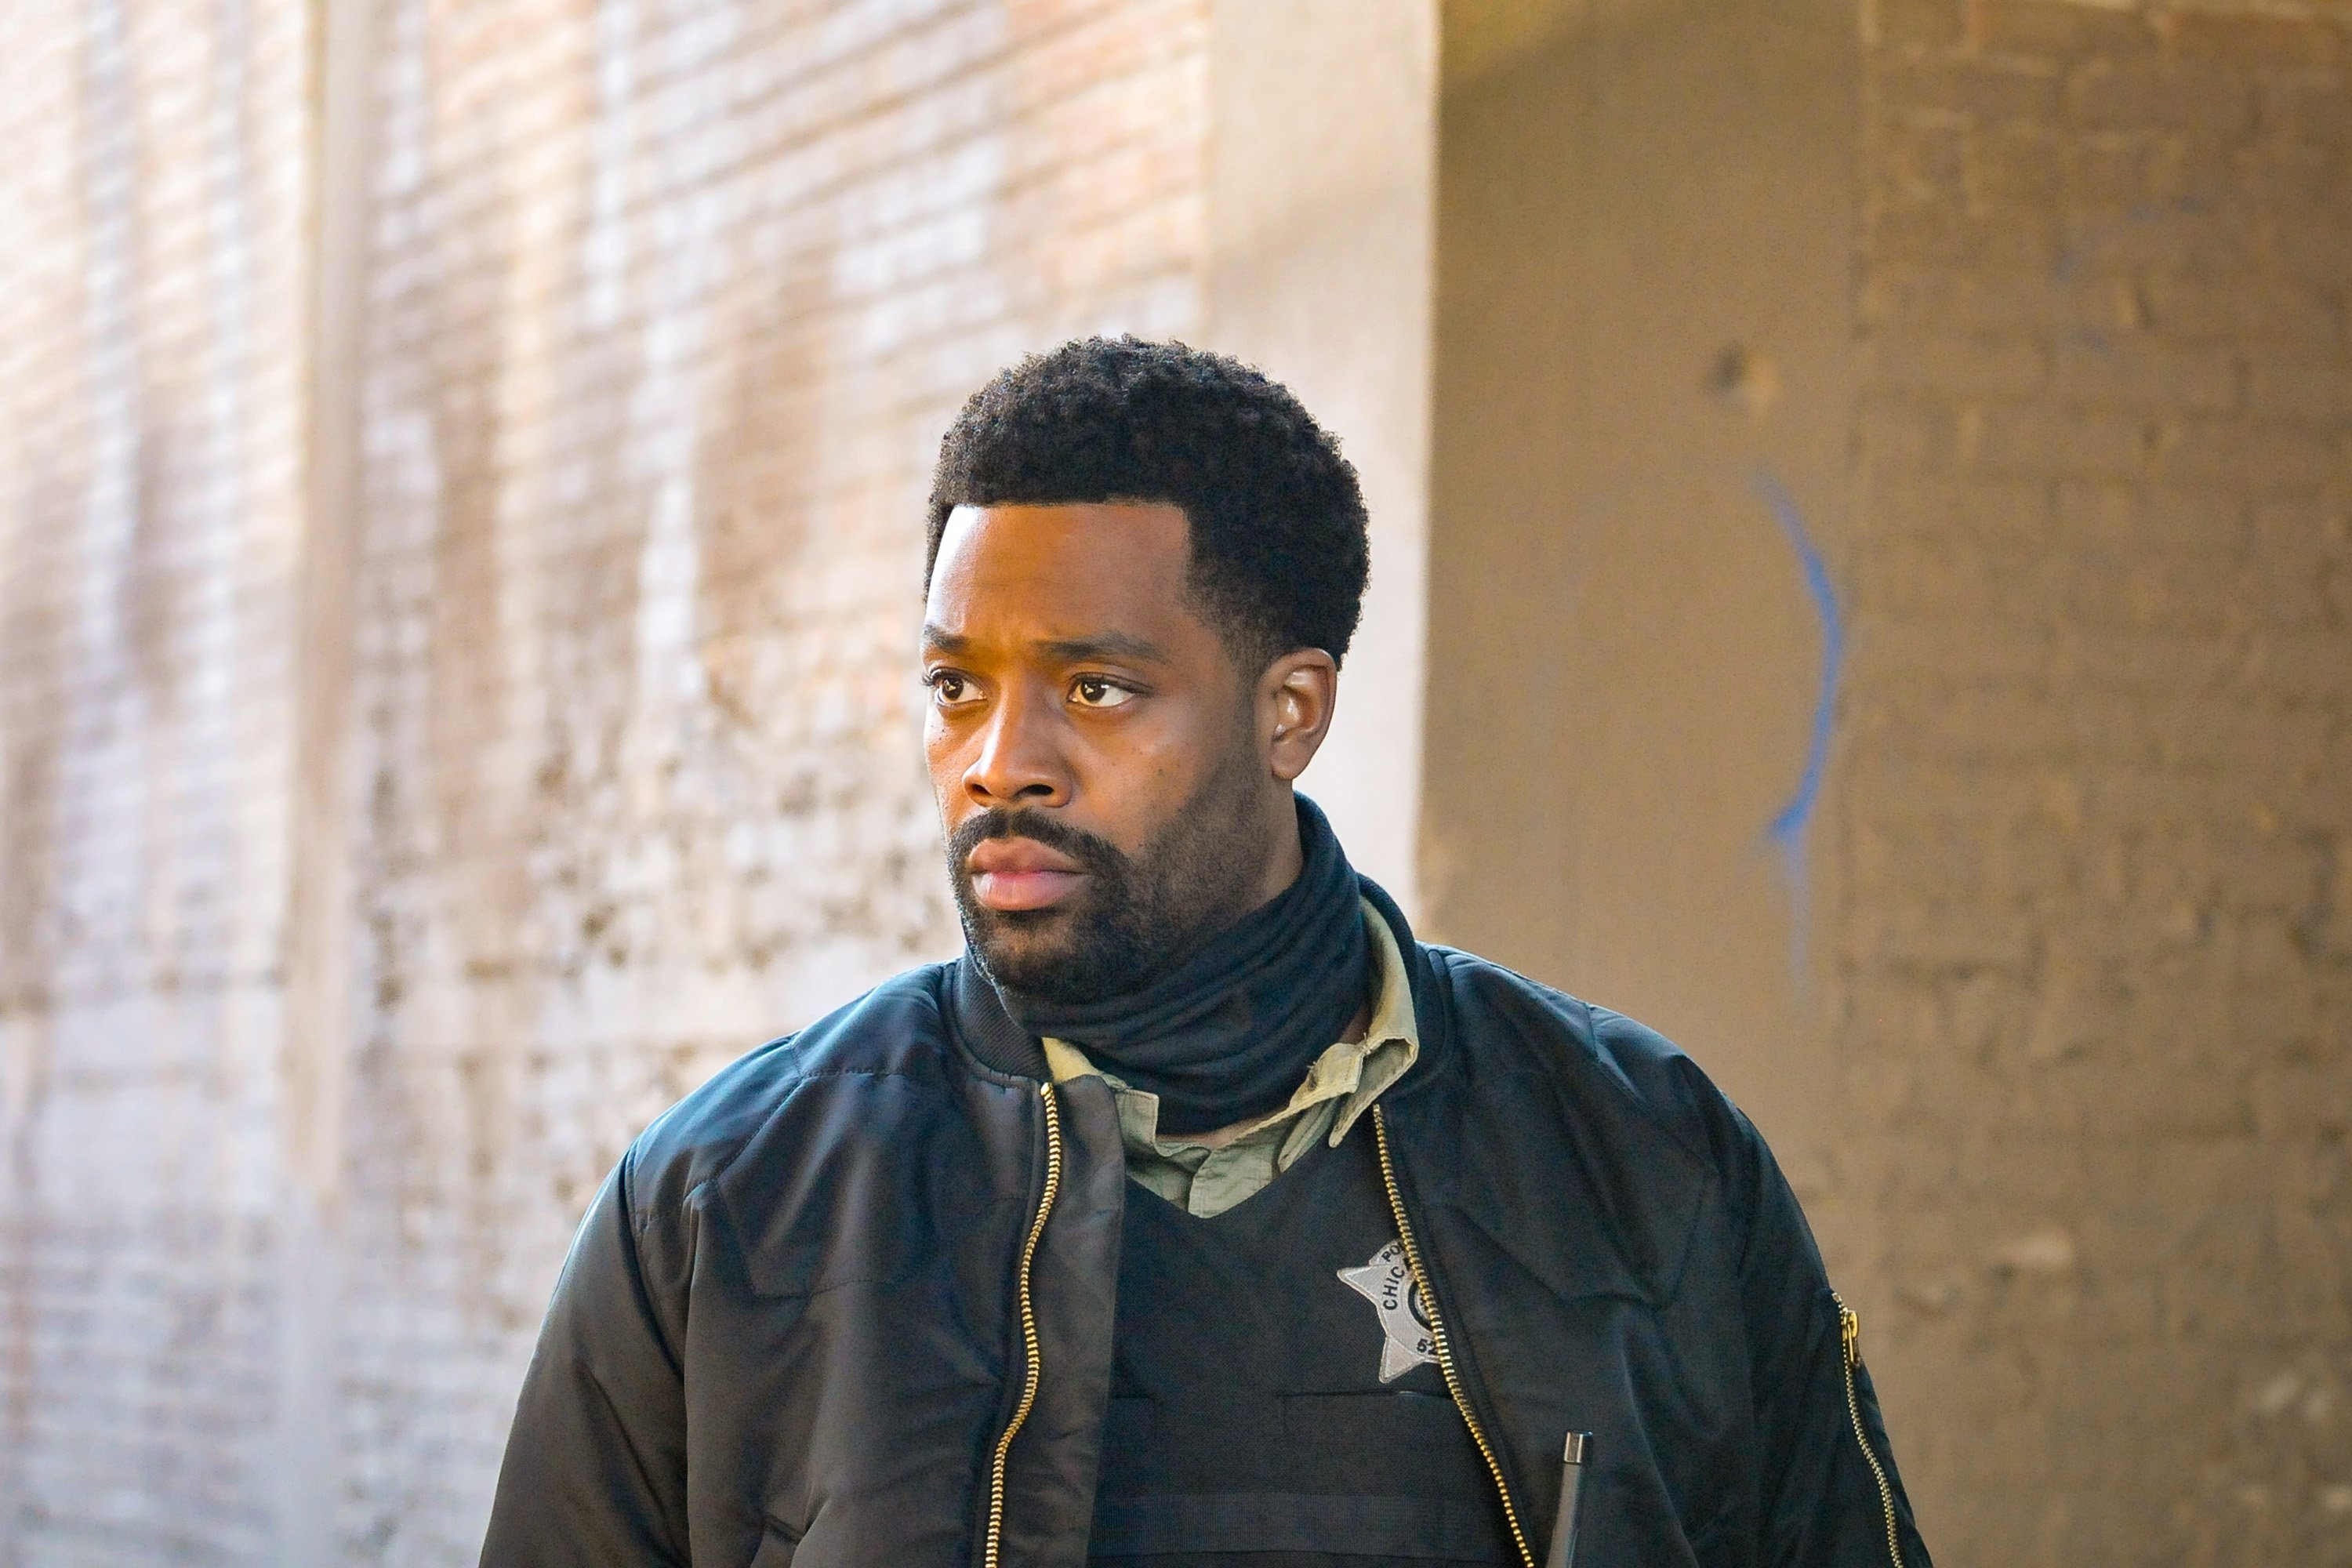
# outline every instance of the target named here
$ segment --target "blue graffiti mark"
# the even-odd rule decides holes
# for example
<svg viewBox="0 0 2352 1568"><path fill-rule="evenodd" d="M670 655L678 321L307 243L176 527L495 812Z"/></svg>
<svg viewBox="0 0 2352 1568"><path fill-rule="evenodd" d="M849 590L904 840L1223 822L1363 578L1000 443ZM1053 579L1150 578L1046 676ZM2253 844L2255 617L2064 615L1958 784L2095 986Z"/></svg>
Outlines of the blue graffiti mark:
<svg viewBox="0 0 2352 1568"><path fill-rule="evenodd" d="M1802 889L1805 839L1827 770L1843 653L1843 630L1841 612L1824 562L1810 538L1794 499L1769 471L1759 468L1750 481L1757 494L1773 514L1796 553L1823 634L1822 665L1809 746L1802 773L1792 796L1767 826L1765 837L1787 854L1791 879Z"/></svg>

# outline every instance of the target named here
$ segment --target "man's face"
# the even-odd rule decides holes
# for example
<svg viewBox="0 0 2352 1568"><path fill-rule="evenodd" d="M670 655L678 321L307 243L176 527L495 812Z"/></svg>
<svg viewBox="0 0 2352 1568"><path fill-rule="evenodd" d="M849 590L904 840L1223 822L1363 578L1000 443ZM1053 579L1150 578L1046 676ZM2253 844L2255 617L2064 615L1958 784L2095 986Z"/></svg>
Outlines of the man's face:
<svg viewBox="0 0 2352 1568"><path fill-rule="evenodd" d="M1189 524L1181 509L1162 504L1100 503L958 508L947 522L928 595L922 665L930 700L925 742L948 845L950 878L969 941L994 977L1014 990L1063 1003L1097 1000L1139 985L1199 935L1235 920L1288 881L1269 864L1269 822L1291 836L1287 780L1258 721L1283 704L1244 674L1188 594Z"/></svg>

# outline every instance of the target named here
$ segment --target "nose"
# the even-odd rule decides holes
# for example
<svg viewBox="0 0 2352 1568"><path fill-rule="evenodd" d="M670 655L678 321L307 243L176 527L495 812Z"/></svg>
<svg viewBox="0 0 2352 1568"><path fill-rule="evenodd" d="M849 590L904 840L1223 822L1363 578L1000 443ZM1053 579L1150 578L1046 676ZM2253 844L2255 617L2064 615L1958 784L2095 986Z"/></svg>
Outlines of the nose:
<svg viewBox="0 0 2352 1568"><path fill-rule="evenodd" d="M1055 732L1055 704L1035 702L1024 694L1007 692L1000 697L978 737L978 749L963 775L963 788L975 804L983 807L1001 805L1056 806L1068 801L1068 772Z"/></svg>

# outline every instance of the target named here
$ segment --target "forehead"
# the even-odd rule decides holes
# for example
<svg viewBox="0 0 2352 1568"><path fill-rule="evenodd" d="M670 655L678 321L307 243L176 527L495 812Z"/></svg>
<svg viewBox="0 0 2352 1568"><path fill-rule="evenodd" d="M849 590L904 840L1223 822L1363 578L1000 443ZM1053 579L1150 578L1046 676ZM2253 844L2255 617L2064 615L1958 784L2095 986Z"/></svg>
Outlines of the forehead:
<svg viewBox="0 0 2352 1568"><path fill-rule="evenodd" d="M946 523L932 575L925 619L940 631L972 637L1061 637L1118 630L1161 638L1182 623L1198 624L1183 592L1189 563L1189 523L1181 508L1163 503L1104 502L956 508Z"/></svg>

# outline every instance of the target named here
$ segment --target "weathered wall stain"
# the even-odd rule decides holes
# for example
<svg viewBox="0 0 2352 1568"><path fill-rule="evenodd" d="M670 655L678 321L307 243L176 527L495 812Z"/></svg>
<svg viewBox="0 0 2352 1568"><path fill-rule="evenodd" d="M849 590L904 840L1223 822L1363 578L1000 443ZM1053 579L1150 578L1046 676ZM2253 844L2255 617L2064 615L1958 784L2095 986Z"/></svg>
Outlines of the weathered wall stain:
<svg viewBox="0 0 2352 1568"><path fill-rule="evenodd" d="M293 512L300 274L302 13L90 3L15 15L0 86L9 156L0 176L0 333L11 367L0 383L0 1057L10 1178L0 1202L6 1345L0 1358L0 1563L48 1561L90 1507L104 1512L110 1548L163 1560L252 1552L263 1457L271 1299L258 1287L276 1242L257 1213L256 1152L274 1133L267 1059L283 804L285 540Z"/></svg>
<svg viewBox="0 0 2352 1568"><path fill-rule="evenodd" d="M460 1560L486 1502L510 1391L574 1220L629 1135L722 1060L951 940L917 758L908 669L926 450L965 391L1010 353L1070 330L1046 311L1108 311L1133 322L1192 266L1185 228L1138 220L1187 189L1075 174L1037 210L1023 170L1129 166L1139 141L1181 174L1196 124L1140 114L1110 140L1031 99L1095 69L1138 110L1184 68L1167 26L1185 5L1019 26L980 5L938 41L967 60L959 72L837 7L751 35L725 5L688 14L617 4L511 6L502 21L403 5L388 16L380 237L370 260L368 431L356 685L367 805L360 828L362 1040L352 1089L346 1290L374 1315L343 1339L341 1536L354 1559ZM938 106L892 73L945 71L959 90ZM1057 295L1035 289L1046 258L1067 270ZM728 94L680 89L724 75ZM1089 252L1089 224L1118 237Z"/></svg>

